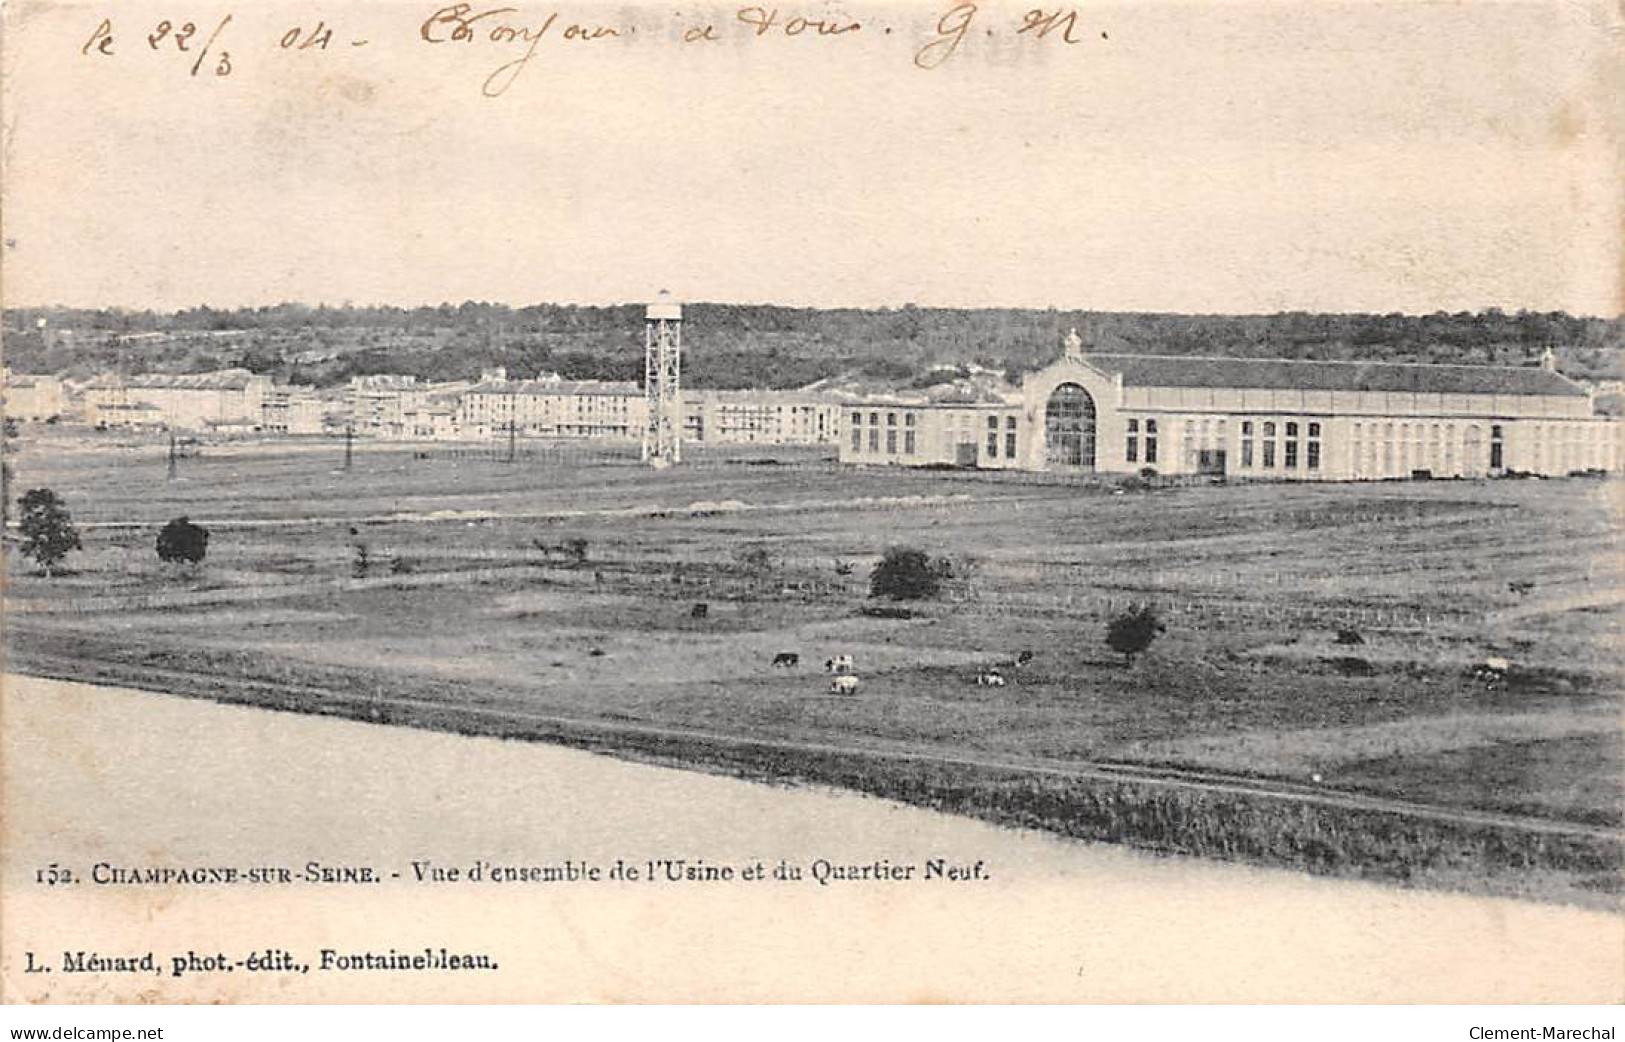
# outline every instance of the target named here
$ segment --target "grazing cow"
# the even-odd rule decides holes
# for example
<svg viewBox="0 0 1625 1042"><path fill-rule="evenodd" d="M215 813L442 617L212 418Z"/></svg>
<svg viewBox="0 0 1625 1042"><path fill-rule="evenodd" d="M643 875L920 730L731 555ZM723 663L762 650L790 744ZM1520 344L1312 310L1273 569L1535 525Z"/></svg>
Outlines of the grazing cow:
<svg viewBox="0 0 1625 1042"><path fill-rule="evenodd" d="M698 619L703 619L708 617L708 603L701 602L693 604L690 614L691 618Z"/></svg>
<svg viewBox="0 0 1625 1042"><path fill-rule="evenodd" d="M772 661L772 666L776 667L793 668L799 664L799 654L794 652L779 652L774 657Z"/></svg>
<svg viewBox="0 0 1625 1042"><path fill-rule="evenodd" d="M1015 664L1018 668L1026 666L1036 657L1035 652L1028 650L1023 650L1016 655Z"/></svg>
<svg viewBox="0 0 1625 1042"><path fill-rule="evenodd" d="M859 679L856 675L846 674L832 677L829 689L831 693L844 694L855 694L859 684Z"/></svg>
<svg viewBox="0 0 1625 1042"><path fill-rule="evenodd" d="M825 668L827 672L839 673L850 673L854 668L853 657L849 654L839 654L825 661Z"/></svg>
<svg viewBox="0 0 1625 1042"><path fill-rule="evenodd" d="M1510 661L1503 657L1492 656L1487 658L1473 668L1471 672L1473 679L1492 689L1498 688L1505 684L1508 674L1512 667Z"/></svg>
<svg viewBox="0 0 1625 1042"><path fill-rule="evenodd" d="M976 679L977 686L1001 687L1005 686L1005 680L1001 673L996 670L988 670L978 673Z"/></svg>
<svg viewBox="0 0 1625 1042"><path fill-rule="evenodd" d="M1513 581L1508 584L1508 589L1512 592L1521 596L1526 596L1534 590L1535 583L1531 581Z"/></svg>

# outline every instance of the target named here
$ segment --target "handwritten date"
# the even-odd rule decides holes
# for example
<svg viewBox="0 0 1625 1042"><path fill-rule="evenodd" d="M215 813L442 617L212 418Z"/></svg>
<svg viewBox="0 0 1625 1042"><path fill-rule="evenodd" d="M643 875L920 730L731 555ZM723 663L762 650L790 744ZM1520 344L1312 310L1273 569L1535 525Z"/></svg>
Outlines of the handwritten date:
<svg viewBox="0 0 1625 1042"><path fill-rule="evenodd" d="M528 15L515 6L484 7L460 0L435 9L415 25L419 45L495 55L499 63L489 68L480 85L481 94L492 99L504 95L541 53L543 45L573 46L601 41L630 40L640 29L631 23L573 21L555 9ZM965 50L970 40L998 35L1069 48L1085 42L1091 35L1075 7L1029 8L1015 21L983 15L978 2L955 2L932 21L923 41L911 42L913 66L934 71ZM733 9L727 21L706 21L679 14L669 38L682 44L718 43L730 33L752 39L837 41L860 35L892 35L893 28L876 21L824 12L817 16L775 6L753 4ZM179 55L192 78L209 71L214 78L230 77L235 63L225 37L243 32L232 28L233 14L227 13L215 21L163 20L133 29L133 50ZM313 25L294 25L262 42L271 53L327 52L336 39L354 49L367 45L366 38L341 36L324 18ZM81 45L80 54L95 58L114 57L128 45L110 18L102 18Z"/></svg>

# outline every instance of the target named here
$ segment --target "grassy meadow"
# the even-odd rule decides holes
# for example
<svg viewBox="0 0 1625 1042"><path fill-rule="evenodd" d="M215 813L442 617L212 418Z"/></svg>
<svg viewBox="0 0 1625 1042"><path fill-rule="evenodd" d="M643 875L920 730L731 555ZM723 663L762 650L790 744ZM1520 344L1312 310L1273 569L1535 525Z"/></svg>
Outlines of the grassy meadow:
<svg viewBox="0 0 1625 1042"><path fill-rule="evenodd" d="M816 450L707 448L665 473L638 466L634 449L525 445L516 460L439 446L358 446L347 470L341 445L294 442L207 446L168 475L163 445L54 436L22 439L12 489L54 488L82 527L83 548L51 579L9 554L6 622L9 668L416 725L552 740L759 777L831 784L1071 835L1351 875L1588 903L1618 901L1625 790L1620 721L1625 577L1621 484L1594 480L1187 486L1118 493L1112 484L1034 475L843 468ZM1375 797L1594 828L1603 838L1578 839L1391 813L1066 777L1068 767L1100 764L1202 772L1259 787ZM898 618L866 614L869 570L889 545L912 545L953 563L942 593ZM1106 619L1134 601L1156 604L1168 630L1132 665L1104 646ZM208 557L197 569L160 564L152 548L158 527L183 513L211 530ZM822 663L850 653L862 682L855 697L830 694ZM978 686L977 673L1032 651L1003 687ZM1504 683L1484 684L1471 670L1492 655L1513 663ZM793 669L771 665L781 651L800 657Z"/></svg>

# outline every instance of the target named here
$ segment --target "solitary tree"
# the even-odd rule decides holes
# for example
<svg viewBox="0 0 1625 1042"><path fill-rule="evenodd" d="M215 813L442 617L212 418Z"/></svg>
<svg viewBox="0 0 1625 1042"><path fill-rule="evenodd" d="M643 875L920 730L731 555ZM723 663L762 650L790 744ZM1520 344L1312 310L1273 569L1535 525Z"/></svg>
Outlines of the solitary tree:
<svg viewBox="0 0 1625 1042"><path fill-rule="evenodd" d="M156 550L159 559L166 563L182 563L194 565L199 563L205 558L209 534L206 529L189 521L189 517L183 516L170 520L157 535Z"/></svg>
<svg viewBox="0 0 1625 1042"><path fill-rule="evenodd" d="M20 513L19 530L21 537L21 554L32 559L49 575L57 575L57 566L68 553L82 548L80 537L62 500L51 489L31 489L19 501Z"/></svg>
<svg viewBox="0 0 1625 1042"><path fill-rule="evenodd" d="M1124 655L1127 663L1132 664L1134 656L1146 650L1159 634L1166 630L1154 607L1148 604L1136 604L1111 619L1107 625L1106 642L1111 649Z"/></svg>
<svg viewBox="0 0 1625 1042"><path fill-rule="evenodd" d="M908 547L891 547L886 550L881 560L872 570L870 578L870 597L889 597L894 600L912 600L932 598L939 592L942 577L940 565L922 550Z"/></svg>

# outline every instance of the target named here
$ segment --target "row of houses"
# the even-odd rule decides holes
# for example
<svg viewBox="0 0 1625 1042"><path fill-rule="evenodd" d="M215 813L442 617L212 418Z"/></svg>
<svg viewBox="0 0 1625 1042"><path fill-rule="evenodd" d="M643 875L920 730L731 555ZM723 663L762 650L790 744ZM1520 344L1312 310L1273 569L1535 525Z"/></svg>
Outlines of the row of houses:
<svg viewBox="0 0 1625 1042"><path fill-rule="evenodd" d="M393 440L495 440L512 436L635 440L641 438L649 414L643 390L631 381L568 380L551 373L532 379L513 379L501 368L484 371L478 381L422 382L412 375L384 374L355 377L338 392L275 384L270 377L239 368L198 374L105 375L75 386L54 377L5 373L5 411L13 419L34 421L62 418L100 428L306 435L351 432L359 437ZM796 392L697 390L684 395L684 433L690 442L833 445L838 435L840 404L821 396Z"/></svg>

